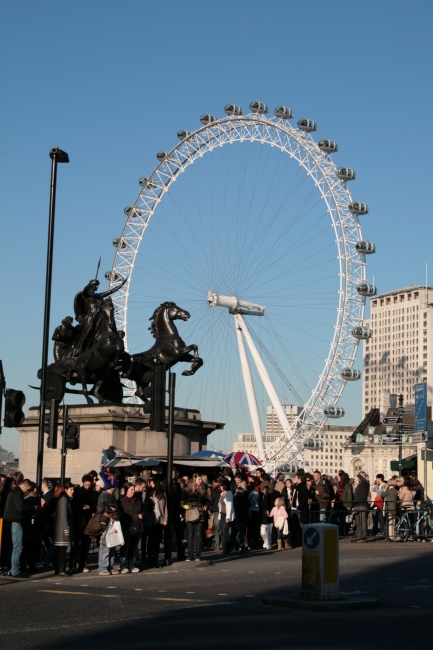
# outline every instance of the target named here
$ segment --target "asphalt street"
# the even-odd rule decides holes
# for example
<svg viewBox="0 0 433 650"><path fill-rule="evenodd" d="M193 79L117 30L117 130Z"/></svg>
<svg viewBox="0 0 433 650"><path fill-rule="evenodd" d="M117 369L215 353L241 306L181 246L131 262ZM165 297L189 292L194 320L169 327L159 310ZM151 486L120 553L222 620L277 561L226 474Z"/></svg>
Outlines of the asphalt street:
<svg viewBox="0 0 433 650"><path fill-rule="evenodd" d="M381 541L363 545L340 542L340 590L348 594L379 598L381 604L376 609L345 612L306 612L262 605L262 598L283 598L299 595L301 576L301 550L281 551L255 551L244 556L204 553L202 563L175 563L170 567L149 570L136 574L98 577L92 555L89 573L59 579L52 572L35 575L26 580L14 581L4 577L0 581L0 650L14 650L19 648L68 649L146 648L181 649L225 648L241 644L256 648L333 650L340 645L347 650L390 648L409 645L413 649L429 647L431 640L430 622L433 611L433 543L388 544Z"/></svg>

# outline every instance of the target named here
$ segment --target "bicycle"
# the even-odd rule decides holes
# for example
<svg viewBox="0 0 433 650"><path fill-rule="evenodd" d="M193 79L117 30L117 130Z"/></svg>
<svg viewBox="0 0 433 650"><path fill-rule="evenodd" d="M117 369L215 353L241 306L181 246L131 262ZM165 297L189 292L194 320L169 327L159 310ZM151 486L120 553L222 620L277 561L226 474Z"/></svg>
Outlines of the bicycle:
<svg viewBox="0 0 433 650"><path fill-rule="evenodd" d="M425 541L433 542L433 514L431 506L424 505L422 510L415 509L411 510L405 510L398 521L395 526L395 537L399 537L403 541L415 541L424 538Z"/></svg>

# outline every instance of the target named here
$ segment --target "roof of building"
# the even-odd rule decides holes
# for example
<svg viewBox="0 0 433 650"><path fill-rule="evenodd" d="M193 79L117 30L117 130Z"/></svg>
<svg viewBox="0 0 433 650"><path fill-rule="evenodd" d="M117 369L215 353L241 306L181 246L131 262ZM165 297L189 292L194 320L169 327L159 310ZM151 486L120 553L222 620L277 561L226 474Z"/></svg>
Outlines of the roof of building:
<svg viewBox="0 0 433 650"><path fill-rule="evenodd" d="M423 285L408 285L406 287L391 291L374 296L374 299L382 298L387 296L396 295L402 293L407 293L411 292L415 290L425 290L427 286ZM433 290L433 286L428 286L427 289L429 290Z"/></svg>

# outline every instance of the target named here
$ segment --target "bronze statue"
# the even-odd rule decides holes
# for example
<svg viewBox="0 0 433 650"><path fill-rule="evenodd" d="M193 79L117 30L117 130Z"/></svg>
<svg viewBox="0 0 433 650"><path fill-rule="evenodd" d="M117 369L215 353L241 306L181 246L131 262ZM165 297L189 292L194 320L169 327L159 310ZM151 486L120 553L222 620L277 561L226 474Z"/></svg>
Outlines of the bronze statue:
<svg viewBox="0 0 433 650"><path fill-rule="evenodd" d="M79 324L77 327L77 335L75 343L75 349L83 352L91 348L96 342L100 336L102 324L102 313L104 300L117 291L127 282L126 277L121 283L112 289L99 294L97 292L100 283L96 279L89 282L84 289L75 296L74 305L75 317ZM114 320L114 311L113 313L113 322Z"/></svg>
<svg viewBox="0 0 433 650"><path fill-rule="evenodd" d="M131 355L129 366L124 368L122 376L134 381L137 387L136 394L139 398L143 399L144 392L147 385L145 378L147 372L152 366L160 364L169 369L179 362L192 362L191 369L183 371L183 375L187 376L192 375L203 365L203 361L198 354L198 347L194 344L187 346L179 335L176 327L173 321L179 319L186 321L190 318L189 312L180 308L173 302L165 302L158 307L150 319L152 323L149 329L156 340L155 344L148 351ZM193 355L189 354L193 351Z"/></svg>
<svg viewBox="0 0 433 650"><path fill-rule="evenodd" d="M63 399L65 392L83 394L90 404L92 395L101 403L121 403L123 398L121 377L133 380L137 386L136 395L143 399L145 390L149 383L149 370L157 364L169 369L179 361L192 363L190 370L185 370L182 375L192 375L204 364L198 353L198 347L194 344L187 346L179 335L173 321L177 319L186 320L190 318L190 314L172 302L165 302L158 307L150 319L152 323L150 329L156 341L150 349L142 353L130 355L125 351L124 338L126 333L117 330L114 314L114 307L110 296L124 285L127 279L108 291L97 293L100 282L96 279L89 282L84 289L75 296L74 303L75 317L79 325L73 326L73 317L67 316L55 330L52 338L55 342L54 347L54 363L47 367L47 386L46 399ZM66 383L73 385L82 384L82 390L67 388ZM88 391L89 384L94 386Z"/></svg>
<svg viewBox="0 0 433 650"><path fill-rule="evenodd" d="M70 356L76 337L76 327L72 325L74 319L70 316L66 316L62 321L62 324L56 328L52 337L55 342L54 347L54 354L55 362Z"/></svg>

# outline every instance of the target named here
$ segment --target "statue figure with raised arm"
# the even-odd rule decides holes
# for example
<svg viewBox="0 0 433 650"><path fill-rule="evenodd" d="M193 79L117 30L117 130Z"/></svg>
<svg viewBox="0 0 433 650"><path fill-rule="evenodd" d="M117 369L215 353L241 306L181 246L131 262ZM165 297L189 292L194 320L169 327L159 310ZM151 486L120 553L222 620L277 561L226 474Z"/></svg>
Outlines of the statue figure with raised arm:
<svg viewBox="0 0 433 650"><path fill-rule="evenodd" d="M102 321L102 311L104 300L117 291L124 285L127 280L126 277L120 284L107 291L100 293L96 293L100 282L96 279L90 281L83 290L76 295L74 301L74 305L75 317L79 324L77 327L77 333L74 348L77 354L88 350L97 342L101 335ZM114 312L112 315L114 323Z"/></svg>

